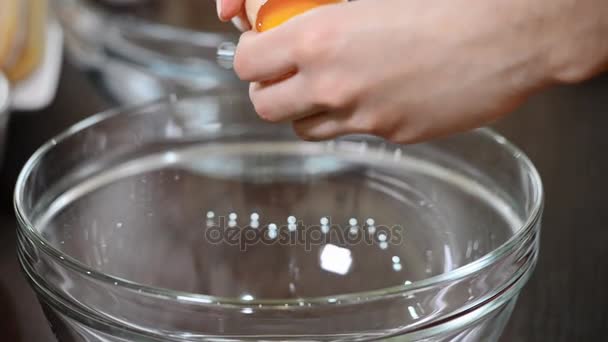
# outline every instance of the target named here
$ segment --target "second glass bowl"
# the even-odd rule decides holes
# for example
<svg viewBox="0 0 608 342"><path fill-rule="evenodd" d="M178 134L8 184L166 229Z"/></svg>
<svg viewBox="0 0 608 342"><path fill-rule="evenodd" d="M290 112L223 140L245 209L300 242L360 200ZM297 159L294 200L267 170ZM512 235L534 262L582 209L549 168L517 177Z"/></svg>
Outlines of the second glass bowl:
<svg viewBox="0 0 608 342"><path fill-rule="evenodd" d="M68 56L85 71L89 74L104 95L117 105L139 103L176 93L217 88L231 88L240 87L245 91L247 85L239 81L234 72L227 70L217 62L217 48L222 42L238 40L239 32L229 23L222 23L218 20L214 0L144 0L122 1L98 0L51 0L55 11L64 29Z"/></svg>

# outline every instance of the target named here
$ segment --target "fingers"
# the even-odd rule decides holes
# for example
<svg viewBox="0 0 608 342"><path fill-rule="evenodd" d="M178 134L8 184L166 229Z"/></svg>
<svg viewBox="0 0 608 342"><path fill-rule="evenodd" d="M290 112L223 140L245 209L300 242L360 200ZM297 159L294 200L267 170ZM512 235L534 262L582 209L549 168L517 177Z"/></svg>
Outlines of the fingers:
<svg viewBox="0 0 608 342"><path fill-rule="evenodd" d="M293 122L293 128L296 134L302 139L310 141L318 141L332 139L347 134L352 133L352 130L349 130L349 115L345 113L329 113L316 114Z"/></svg>
<svg viewBox="0 0 608 342"><path fill-rule="evenodd" d="M250 31L243 34L237 47L234 63L234 68L238 76L244 81L257 82L270 81L281 77L296 70L296 63L291 57L288 49L284 47L282 35L286 34L281 29L274 32L270 31L261 34Z"/></svg>
<svg viewBox="0 0 608 342"><path fill-rule="evenodd" d="M231 19L231 21L233 24L239 31L244 32L251 30L251 26L244 12L240 12L239 14Z"/></svg>
<svg viewBox="0 0 608 342"><path fill-rule="evenodd" d="M219 19L223 21L227 21L238 16L242 11L244 14L244 0L216 0L217 11Z"/></svg>
<svg viewBox="0 0 608 342"><path fill-rule="evenodd" d="M258 115L266 121L275 122L280 122L297 120L321 112L325 108L314 104L306 90L306 82L301 74L296 74L291 77L283 81L266 85L258 83L252 83L250 87L250 97Z"/></svg>

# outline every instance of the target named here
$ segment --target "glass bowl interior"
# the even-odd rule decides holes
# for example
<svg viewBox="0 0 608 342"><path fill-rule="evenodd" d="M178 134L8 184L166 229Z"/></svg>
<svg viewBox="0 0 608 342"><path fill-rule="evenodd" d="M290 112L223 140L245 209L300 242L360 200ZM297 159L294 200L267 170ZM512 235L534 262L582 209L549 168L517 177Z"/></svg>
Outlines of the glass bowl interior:
<svg viewBox="0 0 608 342"><path fill-rule="evenodd" d="M27 166L17 188L17 206L35 234L61 254L95 272L150 287L211 296L251 300L286 300L350 294L408 285L450 273L485 257L514 238L541 210L540 180L528 160L500 137L484 129L432 144L397 146L372 137L345 137L334 141L319 143L298 141L289 128L257 122L243 97L202 96L159 102L118 114L114 113L96 116L43 147Z"/></svg>

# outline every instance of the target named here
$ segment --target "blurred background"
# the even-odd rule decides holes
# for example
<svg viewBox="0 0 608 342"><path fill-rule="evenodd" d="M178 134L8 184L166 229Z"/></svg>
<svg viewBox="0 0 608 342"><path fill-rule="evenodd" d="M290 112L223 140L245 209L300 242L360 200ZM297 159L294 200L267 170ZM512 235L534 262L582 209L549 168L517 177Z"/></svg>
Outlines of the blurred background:
<svg viewBox="0 0 608 342"><path fill-rule="evenodd" d="M19 171L29 157L43 142L78 121L97 112L186 90L230 87L245 90L247 85L239 82L232 71L220 67L215 59L217 46L222 42L238 40L238 32L230 25L217 21L213 0L49 0L0 0L0 67L10 88L4 96L0 83L0 147L3 153L0 183L1 214L0 219L0 335L3 341L28 342L52 341L52 335L32 292L20 272L15 253L15 220L12 207L12 190ZM608 189L608 77L602 76L580 85L554 88L531 99L525 106L495 125L496 129L523 149L539 169L545 185L546 203L543 225L540 260L533 277L525 288L502 341L602 341L608 334L608 208L605 196ZM2 107L3 96L9 99L10 106Z"/></svg>

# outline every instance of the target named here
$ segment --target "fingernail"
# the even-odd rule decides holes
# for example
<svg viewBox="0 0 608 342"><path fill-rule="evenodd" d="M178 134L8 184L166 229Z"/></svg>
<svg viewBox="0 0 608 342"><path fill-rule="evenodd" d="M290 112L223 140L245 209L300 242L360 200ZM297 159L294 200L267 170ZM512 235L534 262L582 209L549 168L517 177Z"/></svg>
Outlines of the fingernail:
<svg viewBox="0 0 608 342"><path fill-rule="evenodd" d="M237 16L238 17L235 17L231 20L233 24L239 31L244 32L249 30L250 28L248 23L244 21L241 17Z"/></svg>
<svg viewBox="0 0 608 342"><path fill-rule="evenodd" d="M222 0L216 0L216 5L217 13L219 18L222 19Z"/></svg>

